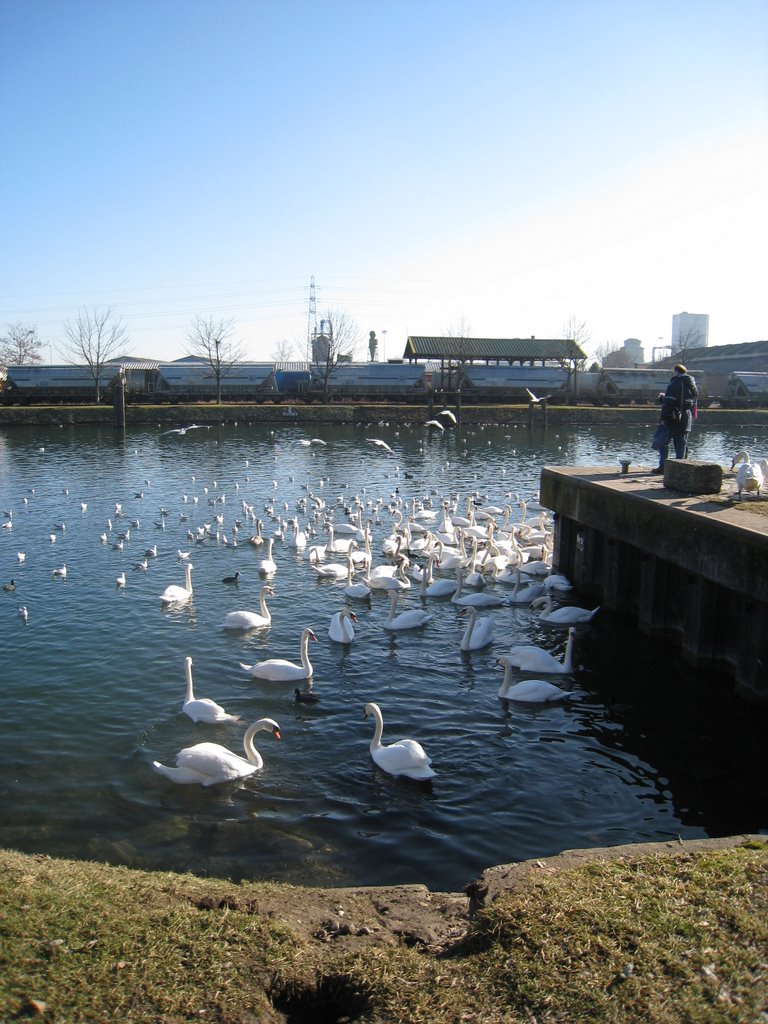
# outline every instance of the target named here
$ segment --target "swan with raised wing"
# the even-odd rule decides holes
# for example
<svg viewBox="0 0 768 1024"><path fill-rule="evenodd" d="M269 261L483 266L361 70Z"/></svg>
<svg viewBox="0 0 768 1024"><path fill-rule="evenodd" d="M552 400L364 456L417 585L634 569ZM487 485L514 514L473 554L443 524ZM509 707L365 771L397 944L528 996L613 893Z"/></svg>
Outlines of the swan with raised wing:
<svg viewBox="0 0 768 1024"><path fill-rule="evenodd" d="M255 747L253 738L258 731L268 731L279 741L281 737L278 723L271 718L263 718L249 726L243 738L243 745L246 758L235 754L220 744L205 742L180 750L176 756L176 767L165 766L157 761L151 762L155 770L177 784L199 784L207 787L212 785L234 781L252 775L263 767L263 759Z"/></svg>
<svg viewBox="0 0 768 1024"><path fill-rule="evenodd" d="M266 603L266 597L273 597L275 593L271 586L265 585L260 590L259 598L260 606L260 613L244 610L228 612L220 628L242 630L252 629L271 625L272 617Z"/></svg>
<svg viewBox="0 0 768 1024"><path fill-rule="evenodd" d="M190 562L185 562L185 586L175 585L169 585L160 596L161 604L166 606L186 603L191 599L193 592L191 577L193 566Z"/></svg>
<svg viewBox="0 0 768 1024"><path fill-rule="evenodd" d="M568 639L562 661L543 648L532 645L521 645L512 647L507 658L513 666L524 671L534 671L546 674L566 674L573 671L573 648L576 630L572 625L568 633Z"/></svg>
<svg viewBox="0 0 768 1024"><path fill-rule="evenodd" d="M328 634L330 639L340 643L349 644L355 639L355 631L352 623L357 621L357 616L348 609L345 608L333 615L329 627Z"/></svg>
<svg viewBox="0 0 768 1024"><path fill-rule="evenodd" d="M512 674L513 664L509 657L504 656L497 659L497 664L504 666L504 679L499 690L499 697L503 699L529 703L547 703L569 698L570 694L553 684L545 680L535 679L528 679L516 683L512 683Z"/></svg>
<svg viewBox="0 0 768 1024"><path fill-rule="evenodd" d="M186 693L182 708L183 712L195 722L213 723L230 722L238 722L242 720L237 716L227 713L224 708L209 698L195 698L193 690L192 667L193 662L191 656L185 657Z"/></svg>
<svg viewBox="0 0 768 1024"><path fill-rule="evenodd" d="M308 657L308 640L317 641L317 637L310 628L305 628L302 633L300 643L300 651L301 665L282 659L271 659L249 665L240 662L240 667L253 677L278 682L291 681L311 678L313 674L313 668Z"/></svg>
<svg viewBox="0 0 768 1024"><path fill-rule="evenodd" d="M373 716L375 723L375 732L369 748L374 763L384 771L396 777L403 776L418 780L432 779L437 773L431 767L431 760L419 742L411 739L403 739L388 745L383 745L381 741L383 729L383 716L377 703L366 703L364 710L364 717Z"/></svg>

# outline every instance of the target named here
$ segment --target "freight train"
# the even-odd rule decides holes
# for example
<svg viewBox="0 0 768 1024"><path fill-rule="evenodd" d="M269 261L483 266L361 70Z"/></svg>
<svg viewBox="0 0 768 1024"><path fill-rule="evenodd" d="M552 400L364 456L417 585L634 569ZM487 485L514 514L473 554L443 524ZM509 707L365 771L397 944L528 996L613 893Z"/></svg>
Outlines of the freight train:
<svg viewBox="0 0 768 1024"><path fill-rule="evenodd" d="M602 405L653 404L670 379L670 368L606 369L577 373L558 366L504 365L473 363L445 367L439 364L394 361L378 363L338 363L329 372L326 367L304 363L238 363L221 377L222 402L293 402L388 402L426 405L460 398L463 403L519 404L546 397L552 404L579 404ZM101 401L112 401L114 388L124 379L127 403L166 403L215 402L218 393L212 367L201 361L188 358L169 363L121 359L103 365L99 381ZM88 404L95 401L95 381L87 366L9 365L0 400L5 405L56 404ZM700 391L700 404L736 407L768 407L768 373L715 374L691 369Z"/></svg>

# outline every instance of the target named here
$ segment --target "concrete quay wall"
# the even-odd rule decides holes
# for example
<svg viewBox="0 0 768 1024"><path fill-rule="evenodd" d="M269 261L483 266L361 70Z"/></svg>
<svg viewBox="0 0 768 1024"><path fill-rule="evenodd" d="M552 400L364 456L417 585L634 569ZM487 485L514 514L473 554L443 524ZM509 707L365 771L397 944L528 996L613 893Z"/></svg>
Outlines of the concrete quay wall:
<svg viewBox="0 0 768 1024"><path fill-rule="evenodd" d="M768 704L768 517L748 513L720 495L690 495L668 489L660 479L645 472L623 474L607 468L544 468L541 477L541 503L556 513L554 565L606 609L634 619L640 632L679 644L683 657L689 662L730 676L740 697L757 704Z"/></svg>

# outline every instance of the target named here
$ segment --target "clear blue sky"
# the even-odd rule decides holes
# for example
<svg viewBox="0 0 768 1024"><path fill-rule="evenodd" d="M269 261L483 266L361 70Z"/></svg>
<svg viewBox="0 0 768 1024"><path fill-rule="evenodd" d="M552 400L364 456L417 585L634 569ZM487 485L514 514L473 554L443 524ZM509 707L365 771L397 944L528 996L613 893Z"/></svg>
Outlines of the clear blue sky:
<svg viewBox="0 0 768 1024"><path fill-rule="evenodd" d="M768 339L765 250L768 233L768 7L764 0L378 0L270 0L1 0L0 329L19 321L38 327L47 359L78 310L111 307L125 320L133 354L172 359L186 352L185 334L195 316L233 319L251 357L267 359L278 340L306 340L310 276L316 278L318 311L338 307L354 317L363 336L375 329L389 357L400 356L408 334L443 334L463 321L474 337L561 336L569 316L586 322L593 348L637 336L649 349L670 339L672 314L684 311L710 314L710 345Z"/></svg>

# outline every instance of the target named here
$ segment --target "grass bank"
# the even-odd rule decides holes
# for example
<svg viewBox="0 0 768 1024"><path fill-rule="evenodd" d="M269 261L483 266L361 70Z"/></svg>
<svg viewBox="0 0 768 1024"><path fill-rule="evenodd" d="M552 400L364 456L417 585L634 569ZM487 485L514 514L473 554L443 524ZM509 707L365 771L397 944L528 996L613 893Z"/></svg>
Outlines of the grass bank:
<svg viewBox="0 0 768 1024"><path fill-rule="evenodd" d="M763 1022L768 1008L768 843L752 838L736 845L683 844L664 852L615 851L612 859L555 867L550 861L538 862L469 919L466 896L428 893L424 888L316 890L269 884L237 884L192 876L144 872L0 851L0 884L4 911L0 920L0 1020L33 1018L58 1024L118 1020L125 1024L213 1021L228 1024L369 1021L444 1024L460 1022L636 1022Z"/></svg>

